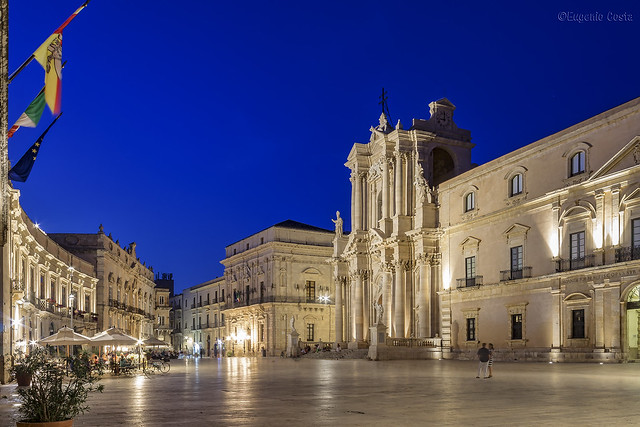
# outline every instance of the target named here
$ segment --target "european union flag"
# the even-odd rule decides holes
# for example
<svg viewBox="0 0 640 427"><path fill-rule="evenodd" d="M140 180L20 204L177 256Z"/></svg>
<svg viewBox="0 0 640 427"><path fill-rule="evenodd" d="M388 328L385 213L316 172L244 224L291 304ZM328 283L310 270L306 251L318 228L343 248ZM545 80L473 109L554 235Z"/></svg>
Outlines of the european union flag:
<svg viewBox="0 0 640 427"><path fill-rule="evenodd" d="M60 113L30 148L12 168L8 174L9 179L20 182L26 182L27 179L31 171L43 140L49 130L62 114Z"/></svg>

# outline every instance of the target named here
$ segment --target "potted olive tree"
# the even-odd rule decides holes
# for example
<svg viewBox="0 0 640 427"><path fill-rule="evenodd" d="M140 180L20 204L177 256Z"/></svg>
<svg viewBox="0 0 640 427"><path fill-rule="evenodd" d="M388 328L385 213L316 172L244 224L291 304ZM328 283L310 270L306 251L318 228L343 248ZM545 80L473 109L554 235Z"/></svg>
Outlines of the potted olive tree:
<svg viewBox="0 0 640 427"><path fill-rule="evenodd" d="M58 427L72 426L74 417L89 410L89 406L85 403L90 392L97 391L102 392L104 386L95 384L100 378L92 376L89 359L86 354L67 358L67 367L62 367L42 357L33 375L31 387L27 388L19 388L17 392L22 403L19 409L21 421L17 422L17 427L53 426ZM35 350L44 353L43 349Z"/></svg>

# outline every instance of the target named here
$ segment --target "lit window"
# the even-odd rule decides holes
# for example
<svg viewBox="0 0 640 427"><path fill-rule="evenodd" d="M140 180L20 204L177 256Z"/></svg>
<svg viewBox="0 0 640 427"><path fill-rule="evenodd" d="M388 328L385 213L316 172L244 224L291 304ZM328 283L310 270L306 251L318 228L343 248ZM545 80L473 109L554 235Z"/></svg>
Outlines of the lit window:
<svg viewBox="0 0 640 427"><path fill-rule="evenodd" d="M510 188L511 196L520 195L523 191L523 178L522 174L516 174L511 180L511 184Z"/></svg>
<svg viewBox="0 0 640 427"><path fill-rule="evenodd" d="M475 193L473 192L469 192L465 197L465 212L468 212L475 209Z"/></svg>
<svg viewBox="0 0 640 427"><path fill-rule="evenodd" d="M580 151L571 157L571 176L577 175L585 172L585 151Z"/></svg>

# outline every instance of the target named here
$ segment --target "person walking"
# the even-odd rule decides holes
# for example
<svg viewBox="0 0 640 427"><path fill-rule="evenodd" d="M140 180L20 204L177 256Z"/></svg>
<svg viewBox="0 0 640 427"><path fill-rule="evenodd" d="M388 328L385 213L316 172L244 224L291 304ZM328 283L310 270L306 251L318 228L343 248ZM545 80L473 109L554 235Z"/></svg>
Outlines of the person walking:
<svg viewBox="0 0 640 427"><path fill-rule="evenodd" d="M489 372L488 378L492 378L493 355L494 355L494 347L492 343L489 343L489 353L488 370L488 374Z"/></svg>
<svg viewBox="0 0 640 427"><path fill-rule="evenodd" d="M478 372L476 378L481 378L481 376L486 379L487 377L487 370L490 354L489 350L486 343L482 343L482 347L477 351L477 355L479 360Z"/></svg>

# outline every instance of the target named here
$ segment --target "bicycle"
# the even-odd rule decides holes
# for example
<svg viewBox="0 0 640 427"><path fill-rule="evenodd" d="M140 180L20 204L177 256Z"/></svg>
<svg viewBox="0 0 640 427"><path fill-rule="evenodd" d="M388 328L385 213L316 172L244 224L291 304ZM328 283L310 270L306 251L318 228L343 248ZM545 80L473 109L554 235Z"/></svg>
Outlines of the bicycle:
<svg viewBox="0 0 640 427"><path fill-rule="evenodd" d="M149 362L149 368L153 371L160 371L161 373L165 373L169 372L170 368L170 363L163 360L153 360Z"/></svg>

